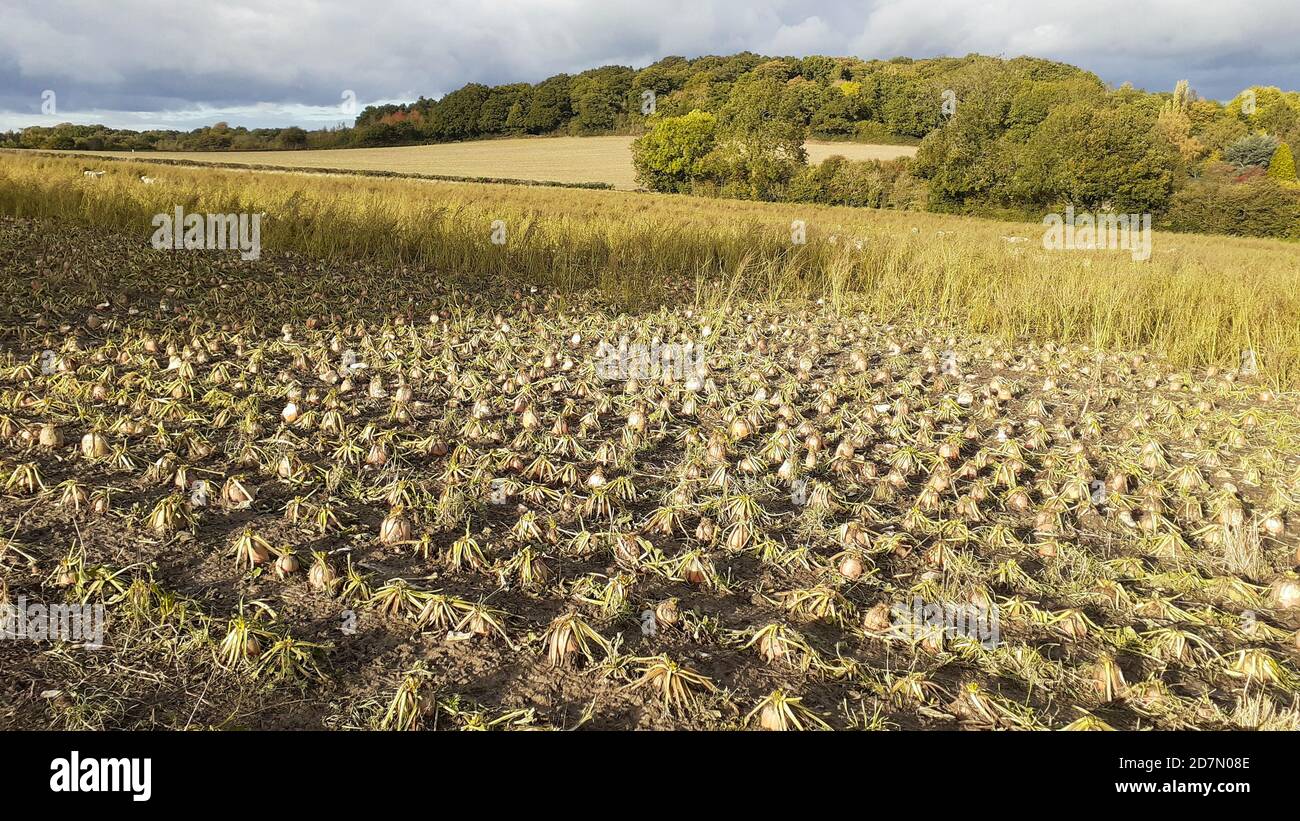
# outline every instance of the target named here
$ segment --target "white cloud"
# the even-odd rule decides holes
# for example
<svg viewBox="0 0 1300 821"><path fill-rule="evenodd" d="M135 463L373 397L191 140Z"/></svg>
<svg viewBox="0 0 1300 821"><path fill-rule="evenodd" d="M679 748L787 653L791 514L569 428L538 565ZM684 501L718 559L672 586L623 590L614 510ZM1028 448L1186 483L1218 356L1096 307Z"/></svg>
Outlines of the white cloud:
<svg viewBox="0 0 1300 821"><path fill-rule="evenodd" d="M797 55L801 56L818 52L826 43L833 40L834 36L826 22L816 16L811 16L795 25L786 25L777 30L769 41L769 46L764 50L775 55Z"/></svg>
<svg viewBox="0 0 1300 821"><path fill-rule="evenodd" d="M35 115L0 111L0 131L15 130L34 125L51 126L67 122L82 124L100 124L135 130L168 130L187 131L220 122L252 128L277 127L294 124L309 128L335 127L341 124L351 125L353 115L345 115L339 105L319 106L296 104L253 103L255 104L218 107L205 105L162 111L107 111L103 110L69 111L60 110L53 115ZM401 99L358 101L357 110L372 104L400 103Z"/></svg>

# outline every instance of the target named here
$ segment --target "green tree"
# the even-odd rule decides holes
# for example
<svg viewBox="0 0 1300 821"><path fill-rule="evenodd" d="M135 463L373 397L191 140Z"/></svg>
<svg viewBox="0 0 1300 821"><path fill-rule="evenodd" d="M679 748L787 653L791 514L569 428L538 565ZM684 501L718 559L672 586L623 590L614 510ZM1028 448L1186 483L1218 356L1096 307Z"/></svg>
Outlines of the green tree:
<svg viewBox="0 0 1300 821"><path fill-rule="evenodd" d="M1143 212L1159 211L1172 195L1176 170L1181 162L1176 148L1156 132L1155 123L1160 106L1144 106L1126 102L1098 108L1074 102L1055 107L1016 155L1012 193L1022 201L1039 204L1066 203L1092 208L1106 207Z"/></svg>
<svg viewBox="0 0 1300 821"><path fill-rule="evenodd" d="M579 135L606 132L616 128L625 112L625 105L631 89L634 72L629 68L617 66L608 66L586 72L574 78L571 87L571 102L574 115L570 128Z"/></svg>
<svg viewBox="0 0 1300 821"><path fill-rule="evenodd" d="M717 145L706 160L709 173L721 183L725 194L763 200L778 199L787 183L805 166L806 154L803 146L806 130L784 104L785 83L771 70L747 75L735 84L717 119Z"/></svg>
<svg viewBox="0 0 1300 821"><path fill-rule="evenodd" d="M299 127L288 127L281 130L278 136L278 142L281 147L287 149L298 149L307 147L307 132L303 129Z"/></svg>
<svg viewBox="0 0 1300 821"><path fill-rule="evenodd" d="M1220 112L1218 116L1207 122L1193 133L1208 150L1222 152L1230 145L1241 138L1249 134L1249 127L1237 117L1231 116L1224 112Z"/></svg>
<svg viewBox="0 0 1300 821"><path fill-rule="evenodd" d="M1100 105L1105 93L1104 85L1094 77L1088 75L1056 81L1023 80L1014 94L1006 116L1006 123L1008 130L1016 141L1023 142L1048 115L1053 108L1065 102L1088 102Z"/></svg>
<svg viewBox="0 0 1300 821"><path fill-rule="evenodd" d="M811 116L809 127L812 133L824 136L845 136L854 133L856 123L867 118L868 111L861 93L861 85L857 83L845 83L837 87L832 85L833 91Z"/></svg>
<svg viewBox="0 0 1300 821"><path fill-rule="evenodd" d="M524 125L529 133L540 134L552 132L566 124L572 115L570 92L571 76L562 74L547 79L534 88Z"/></svg>
<svg viewBox="0 0 1300 821"><path fill-rule="evenodd" d="M995 109L972 102L959 105L952 119L943 127L926 136L918 150L915 167L916 173L929 181L932 194L940 201L960 203L968 199L984 199L995 196L997 187L1009 176L1008 164L1004 156L999 118Z"/></svg>
<svg viewBox="0 0 1300 821"><path fill-rule="evenodd" d="M531 87L525 83L493 87L481 106L477 129L480 134L493 135L505 133L508 128L507 122L512 109Z"/></svg>
<svg viewBox="0 0 1300 821"><path fill-rule="evenodd" d="M1235 141L1226 147L1223 152L1223 159L1241 169L1254 166L1266 168L1279 144L1279 140L1271 135L1260 133L1247 135Z"/></svg>
<svg viewBox="0 0 1300 821"><path fill-rule="evenodd" d="M638 183L654 191L685 193L690 192L698 180L704 176L704 160L714 148L716 120L714 115L696 110L683 116L659 118L646 134L636 140L632 146L633 160Z"/></svg>
<svg viewBox="0 0 1300 821"><path fill-rule="evenodd" d="M808 80L825 85L839 78L840 67L837 60L833 58L819 55L813 55L800 60L798 69L801 76Z"/></svg>
<svg viewBox="0 0 1300 821"><path fill-rule="evenodd" d="M472 83L447 94L434 105L423 130L428 137L441 141L452 141L469 139L479 134L478 124L483 106L490 95L490 89L482 84Z"/></svg>
<svg viewBox="0 0 1300 821"><path fill-rule="evenodd" d="M1239 118L1255 129L1268 131L1272 133L1282 133L1293 129L1300 115L1300 93L1283 91L1275 86L1251 86L1227 104L1227 111L1231 115Z"/></svg>
<svg viewBox="0 0 1300 821"><path fill-rule="evenodd" d="M692 72L692 63L681 56L668 56L637 72L632 89L639 95L642 90L651 90L659 97L665 97L685 84Z"/></svg>
<svg viewBox="0 0 1300 821"><path fill-rule="evenodd" d="M930 132L923 140L917 154L916 173L929 181L937 202L960 203L968 199L990 199L1001 195L998 189L1011 174L1006 155L1012 151L1005 144L1011 142L1007 126L1017 99L1024 99L1017 84L991 66L978 64L967 70L955 111L942 127Z"/></svg>
<svg viewBox="0 0 1300 821"><path fill-rule="evenodd" d="M886 76L881 92L880 118L892 133L906 136L923 137L939 126L942 117L943 87L910 76Z"/></svg>
<svg viewBox="0 0 1300 821"><path fill-rule="evenodd" d="M880 161L851 161L842 156L834 155L816 165L807 167L795 176L788 188L787 197L790 201L861 207L881 207L885 205L888 192L888 184Z"/></svg>
<svg viewBox="0 0 1300 821"><path fill-rule="evenodd" d="M519 96L511 106L505 124L507 132L518 133L525 131L527 127L528 113L531 107L532 95L532 88L528 87Z"/></svg>
<svg viewBox="0 0 1300 821"><path fill-rule="evenodd" d="M801 77L796 77L785 84L782 94L779 113L782 118L807 127L820 110L826 106L833 100L844 100L844 95L838 89L807 80Z"/></svg>

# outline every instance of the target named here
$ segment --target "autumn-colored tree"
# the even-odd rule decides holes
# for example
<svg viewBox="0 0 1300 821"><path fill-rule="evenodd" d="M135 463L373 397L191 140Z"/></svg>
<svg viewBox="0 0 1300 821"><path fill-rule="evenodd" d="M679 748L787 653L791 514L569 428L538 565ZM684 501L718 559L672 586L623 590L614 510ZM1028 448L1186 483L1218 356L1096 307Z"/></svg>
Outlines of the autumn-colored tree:
<svg viewBox="0 0 1300 821"><path fill-rule="evenodd" d="M1201 158L1206 152L1205 146L1192 135L1193 122L1188 112L1195 99L1187 80L1180 80L1177 84L1172 98L1162 106L1157 117L1155 129L1168 143L1176 148L1183 163L1190 164Z"/></svg>
<svg viewBox="0 0 1300 821"><path fill-rule="evenodd" d="M1267 172L1268 176L1283 183L1295 183L1297 179L1296 167L1292 151L1287 143L1282 142L1277 147L1270 161Z"/></svg>

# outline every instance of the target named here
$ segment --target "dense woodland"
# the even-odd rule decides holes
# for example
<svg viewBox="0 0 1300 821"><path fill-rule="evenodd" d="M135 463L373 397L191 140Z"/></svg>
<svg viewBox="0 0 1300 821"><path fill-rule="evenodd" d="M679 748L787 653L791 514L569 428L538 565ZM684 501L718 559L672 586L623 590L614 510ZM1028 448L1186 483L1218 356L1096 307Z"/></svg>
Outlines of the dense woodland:
<svg viewBox="0 0 1300 821"><path fill-rule="evenodd" d="M876 61L818 56L774 59L744 52L730 57L667 58L640 70L614 65L540 81L492 86L471 83L436 100L367 107L350 127L323 130L231 128L222 123L190 132L135 132L67 124L0 134L0 146L50 149L221 150L332 148L412 144L527 135L636 134L634 157L641 183L652 190L756 199L1026 216L1065 206L1155 213L1158 224L1174 229L1284 237L1300 237L1300 193L1291 146L1300 138L1300 92L1253 86L1226 104L1201 98L1184 83L1162 94L1106 86L1097 76L1070 65L1033 58L1002 59L982 57ZM854 162L838 158L807 166L802 142L807 138L920 144L916 160Z"/></svg>

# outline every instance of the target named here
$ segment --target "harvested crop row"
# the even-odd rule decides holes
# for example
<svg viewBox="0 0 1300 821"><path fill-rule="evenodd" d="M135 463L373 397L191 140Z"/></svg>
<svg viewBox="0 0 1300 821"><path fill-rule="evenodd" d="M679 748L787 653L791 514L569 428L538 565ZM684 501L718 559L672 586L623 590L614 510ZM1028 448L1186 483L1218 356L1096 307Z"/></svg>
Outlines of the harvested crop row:
<svg viewBox="0 0 1300 821"><path fill-rule="evenodd" d="M4 220L0 230L7 288L0 302L0 518L12 524L0 549L0 597L106 606L105 647L5 642L4 725L30 727L345 727L473 729L538 727L991 728L1300 728L1296 514L1300 500L1298 397L1230 368L1181 369L1150 353L978 336L926 322L882 323L851 293L834 305L800 300L709 304L670 291L661 306L628 313L598 294L499 282L463 289L420 265L339 264L274 252L246 263L230 252L154 252L138 237L45 222Z"/></svg>

